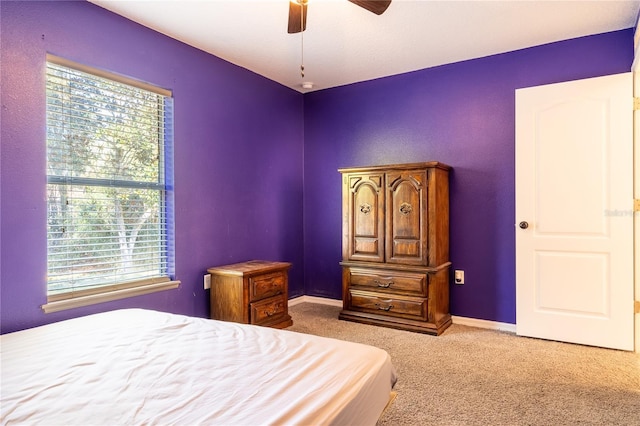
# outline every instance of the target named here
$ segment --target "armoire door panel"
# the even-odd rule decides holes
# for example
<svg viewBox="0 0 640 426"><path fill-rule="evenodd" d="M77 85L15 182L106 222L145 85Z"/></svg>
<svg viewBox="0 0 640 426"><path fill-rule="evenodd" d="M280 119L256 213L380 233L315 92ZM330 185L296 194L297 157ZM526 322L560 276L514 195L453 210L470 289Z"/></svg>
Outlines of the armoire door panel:
<svg viewBox="0 0 640 426"><path fill-rule="evenodd" d="M381 174L349 176L349 192L350 196L348 216L351 238L349 242L349 259L379 262L384 261L384 245L381 240L384 236L384 192L382 186L383 178Z"/></svg>
<svg viewBox="0 0 640 426"><path fill-rule="evenodd" d="M372 238L356 237L353 242L354 246L353 255L374 256L378 257L378 253L381 251L379 241L377 238Z"/></svg>
<svg viewBox="0 0 640 426"><path fill-rule="evenodd" d="M425 170L411 170L405 171L391 172L387 174L386 243L386 261L390 263L399 263L417 265L427 265L427 228L426 224L427 200L427 175Z"/></svg>
<svg viewBox="0 0 640 426"><path fill-rule="evenodd" d="M411 259L420 257L420 249L421 245L419 240L406 240L394 239L393 243L394 247L393 248L394 258L398 260L403 258L407 258Z"/></svg>
<svg viewBox="0 0 640 426"><path fill-rule="evenodd" d="M364 237L366 238L377 237L378 227L378 219L380 213L376 207L378 195L376 189L367 184L358 185L357 192L353 193L354 202L353 200L355 214L354 215L354 235L357 237Z"/></svg>

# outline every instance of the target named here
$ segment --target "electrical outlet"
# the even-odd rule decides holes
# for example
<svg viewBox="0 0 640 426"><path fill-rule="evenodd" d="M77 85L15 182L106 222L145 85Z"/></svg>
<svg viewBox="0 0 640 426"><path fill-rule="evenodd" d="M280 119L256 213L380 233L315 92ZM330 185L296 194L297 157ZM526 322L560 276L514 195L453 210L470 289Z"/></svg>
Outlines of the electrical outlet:
<svg viewBox="0 0 640 426"><path fill-rule="evenodd" d="M206 274L205 276L204 274L204 289L210 289L211 285L211 276L210 274Z"/></svg>
<svg viewBox="0 0 640 426"><path fill-rule="evenodd" d="M454 280L455 284L464 284L464 271L462 270L455 270L454 273Z"/></svg>

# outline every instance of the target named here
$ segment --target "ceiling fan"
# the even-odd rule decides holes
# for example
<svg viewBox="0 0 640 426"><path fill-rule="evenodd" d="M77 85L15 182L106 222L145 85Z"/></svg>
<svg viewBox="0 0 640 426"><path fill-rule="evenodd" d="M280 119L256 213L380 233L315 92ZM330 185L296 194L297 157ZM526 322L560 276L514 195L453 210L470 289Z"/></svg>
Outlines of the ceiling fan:
<svg viewBox="0 0 640 426"><path fill-rule="evenodd" d="M307 13L307 5L309 0L289 0L289 7L288 33L296 33L306 30ZM375 14L380 15L385 12L392 0L347 0Z"/></svg>

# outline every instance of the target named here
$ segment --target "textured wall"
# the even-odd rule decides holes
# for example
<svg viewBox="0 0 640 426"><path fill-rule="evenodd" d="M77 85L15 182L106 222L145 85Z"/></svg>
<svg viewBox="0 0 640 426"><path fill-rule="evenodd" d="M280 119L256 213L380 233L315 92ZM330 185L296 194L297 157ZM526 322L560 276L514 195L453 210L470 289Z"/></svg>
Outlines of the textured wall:
<svg viewBox="0 0 640 426"><path fill-rule="evenodd" d="M203 290L202 276L210 266L256 258L292 261L294 265L290 275L291 295L303 294L302 199L303 112L301 94L236 66L159 34L86 2L1 2L2 113L1 122L1 229L0 279L2 333L74 316L123 307L142 307L199 316L208 316L208 292ZM176 278L183 282L180 289L46 315L39 308L46 300L45 100L44 87L44 65L47 52L89 65L134 77L173 90L175 102L175 206Z"/></svg>
<svg viewBox="0 0 640 426"><path fill-rule="evenodd" d="M341 256L341 192L339 167L359 166L435 160L450 164L454 169L450 179L450 243L453 268L465 270L465 286L451 286L451 312L456 315L511 323L515 323L515 189L514 185L515 89L525 87L630 71L633 52L632 30L615 32L560 42L312 93L305 95L305 184L304 189L306 294L340 299L341 295L341 279L339 263Z"/></svg>
<svg viewBox="0 0 640 426"><path fill-rule="evenodd" d="M631 29L577 39L302 95L231 64L180 43L85 2L1 2L0 7L1 54L0 239L0 287L2 332L109 309L136 306L200 316L208 315L207 293L202 288L202 275L208 266L254 258L287 260L295 263L290 275L291 297L304 294L341 299L339 260L341 256L340 167L436 160L451 164L451 258L454 268L465 269L467 285L451 287L452 314L505 322L515 322L514 137L514 89L628 71L633 58ZM47 52L173 89L175 100L175 182L176 276L183 284L176 290L46 315L38 307L45 302L46 250L44 63Z"/></svg>

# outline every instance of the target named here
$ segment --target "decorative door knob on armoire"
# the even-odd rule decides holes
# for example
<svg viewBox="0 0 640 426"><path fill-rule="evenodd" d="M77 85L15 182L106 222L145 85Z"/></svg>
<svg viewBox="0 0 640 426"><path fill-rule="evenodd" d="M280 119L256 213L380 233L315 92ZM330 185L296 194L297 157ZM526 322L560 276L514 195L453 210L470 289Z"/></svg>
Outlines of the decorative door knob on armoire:
<svg viewBox="0 0 640 426"><path fill-rule="evenodd" d="M343 309L339 315L340 319L430 334L439 335L452 323L449 308L449 198L448 177L450 166L437 162L418 163L339 169L342 176L343 230L342 265Z"/></svg>

